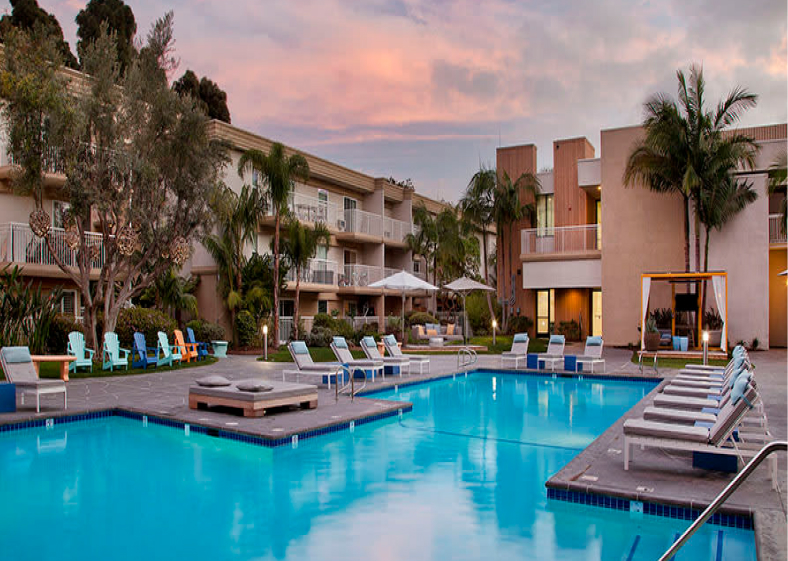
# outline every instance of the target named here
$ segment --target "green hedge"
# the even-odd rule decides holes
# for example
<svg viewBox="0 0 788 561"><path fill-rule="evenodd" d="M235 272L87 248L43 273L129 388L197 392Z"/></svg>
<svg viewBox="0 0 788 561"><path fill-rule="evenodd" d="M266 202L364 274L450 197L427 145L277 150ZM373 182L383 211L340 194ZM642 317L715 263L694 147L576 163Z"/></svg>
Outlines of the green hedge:
<svg viewBox="0 0 788 561"><path fill-rule="evenodd" d="M406 314L406 319L408 326L419 325L423 325L427 323L434 323L436 324L440 322L437 318L426 312L415 312L409 315Z"/></svg>
<svg viewBox="0 0 788 561"><path fill-rule="evenodd" d="M243 310L237 314L235 324L239 347L243 348L253 346L257 332L257 325L255 320L251 313L245 310Z"/></svg>
<svg viewBox="0 0 788 561"><path fill-rule="evenodd" d="M226 340L226 331L221 325L200 319L196 319L187 323L186 325L193 330L197 341L209 343L215 340Z"/></svg>
<svg viewBox="0 0 788 561"><path fill-rule="evenodd" d="M121 310L118 319L115 331L123 348L131 349L133 345L133 336L136 331L144 334L147 346L155 347L157 343L157 334L159 330L166 333L171 344L173 344L172 333L177 327L176 322L169 316L155 309L135 307Z"/></svg>

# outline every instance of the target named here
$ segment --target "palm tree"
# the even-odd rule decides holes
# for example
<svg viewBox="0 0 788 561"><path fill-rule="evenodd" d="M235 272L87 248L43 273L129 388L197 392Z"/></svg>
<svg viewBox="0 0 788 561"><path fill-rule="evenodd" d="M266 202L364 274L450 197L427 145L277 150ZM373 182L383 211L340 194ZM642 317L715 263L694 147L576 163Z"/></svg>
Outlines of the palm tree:
<svg viewBox="0 0 788 561"><path fill-rule="evenodd" d="M256 234L257 216L257 200L255 194L248 186L243 186L240 197L228 188L222 190L211 205L218 219L219 233L205 236L203 244L217 264L220 288L231 317L233 340L236 344L235 322L236 310L242 303L242 273L246 260L244 252L246 243L251 242Z"/></svg>
<svg viewBox="0 0 788 561"><path fill-rule="evenodd" d="M785 189L788 178L788 152L783 148L769 169L769 180L768 193L770 196L781 189ZM784 193L780 206L781 220L780 231L783 235L788 227L788 200Z"/></svg>
<svg viewBox="0 0 788 561"><path fill-rule="evenodd" d="M678 102L665 94L656 94L645 102L644 138L630 154L624 174L625 185L640 183L657 192L678 194L683 198L685 271L690 271L690 201L694 200L697 206L701 199L701 191L719 177L714 166L709 167L711 151L721 139L722 131L739 120L741 113L757 103L757 96L737 86L717 105L716 112L707 111L704 106L705 83L702 68L692 64L688 82L683 71L678 71ZM743 158L738 163L751 165L757 147L750 138L740 134L731 134L725 138ZM696 268L700 269L700 215L695 214L695 242Z"/></svg>
<svg viewBox="0 0 788 561"><path fill-rule="evenodd" d="M193 293L197 287L198 281L190 275L185 278L179 275L175 267L171 267L158 277L153 283L143 294L140 299L154 304L156 308L161 309L179 321L182 310L194 316L198 315L197 299Z"/></svg>
<svg viewBox="0 0 788 561"><path fill-rule="evenodd" d="M436 219L426 208L422 203L413 210L413 223L417 230L416 232L407 234L405 238L405 242L408 248L413 254L424 258L427 269L426 274L429 275L430 268L432 269L434 282L437 283L437 255L436 250L439 240Z"/></svg>
<svg viewBox="0 0 788 561"><path fill-rule="evenodd" d="M459 217L458 208L450 206L441 211L436 218L436 225L440 241L436 249L436 261L441 283L448 282L462 276L477 277L479 268L479 242L472 225L467 221Z"/></svg>
<svg viewBox="0 0 788 561"><path fill-rule="evenodd" d="M512 241L514 237L514 226L517 221L525 219L532 225L536 216L536 209L535 200L541 188L539 181L535 174L529 173L523 173L513 182L505 170L502 175L497 175L493 204L492 218L496 224L499 248L508 247L508 260L510 269L512 262ZM511 313L511 304L502 306L502 330L506 331L508 327L508 320ZM506 296L507 290L506 282L509 275L503 275L503 295ZM509 291L513 290L514 278L509 278ZM508 244L503 238L504 231L508 231ZM504 267L506 263L501 260ZM524 198L529 202L523 202Z"/></svg>
<svg viewBox="0 0 788 561"><path fill-rule="evenodd" d="M472 177L460 202L460 207L463 219L467 221L473 227L475 231L481 234L482 240L483 275L485 284L489 284L488 261L488 244L489 226L492 222L496 181L496 171L482 166ZM495 317L491 294L488 290L486 297L491 317Z"/></svg>
<svg viewBox="0 0 788 561"><path fill-rule="evenodd" d="M288 213L288 204L291 193L295 190L295 180L306 182L309 176L309 166L305 158L297 153L287 156L283 145L277 142L273 144L267 155L258 150L247 150L241 157L238 164L238 174L243 177L245 172L259 172L264 180L264 186L257 187L259 203L258 210L261 214L265 209L270 209L274 215L274 241L273 245L274 263L274 278L279 278L280 258L280 225L282 217ZM279 335L278 317L279 313L279 287L274 285L273 318L273 347L278 349Z"/></svg>
<svg viewBox="0 0 788 561"><path fill-rule="evenodd" d="M285 239L283 245L283 252L290 265L295 271L295 278L296 284L293 325L294 337L299 339L299 310L301 274L303 269L309 265L309 261L314 257L319 245L330 243L330 233L327 227L322 223L317 223L313 229L302 225L297 219L289 218L285 226Z"/></svg>

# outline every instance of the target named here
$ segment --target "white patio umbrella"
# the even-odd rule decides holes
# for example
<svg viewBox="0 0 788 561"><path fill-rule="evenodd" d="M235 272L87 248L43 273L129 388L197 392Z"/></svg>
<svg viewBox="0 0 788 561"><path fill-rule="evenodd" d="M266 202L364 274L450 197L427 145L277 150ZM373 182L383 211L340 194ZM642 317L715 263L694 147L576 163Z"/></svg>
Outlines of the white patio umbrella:
<svg viewBox="0 0 788 561"><path fill-rule="evenodd" d="M402 337L403 345L405 342L405 323L404 310L406 293L410 293L423 290L428 291L436 291L439 289L431 284L418 278L413 275L403 270L379 281L369 284L368 287L373 288L381 288L400 291L402 295Z"/></svg>
<svg viewBox="0 0 788 561"><path fill-rule="evenodd" d="M466 298L468 294L476 290L487 291L494 291L495 289L484 284L465 277L461 277L444 286L443 288L462 295L463 301L464 329L463 330L464 343L467 343L467 336L468 328L466 306Z"/></svg>

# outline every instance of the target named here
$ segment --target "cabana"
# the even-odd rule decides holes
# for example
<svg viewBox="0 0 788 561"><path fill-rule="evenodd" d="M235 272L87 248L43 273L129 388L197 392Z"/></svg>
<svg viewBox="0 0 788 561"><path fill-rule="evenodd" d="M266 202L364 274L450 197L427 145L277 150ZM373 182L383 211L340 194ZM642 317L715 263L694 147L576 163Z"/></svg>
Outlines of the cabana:
<svg viewBox="0 0 788 561"><path fill-rule="evenodd" d="M700 309L703 298L704 285L710 290L711 294L707 294L706 301L714 303L723 323L721 329L720 346L715 348L727 353L727 329L728 325L727 306L727 272L696 272L694 273L645 273L641 275L641 351L645 350L646 321L649 313L649 300L652 282L667 282L671 284L673 318L671 322L671 335L676 336L676 320L677 302L679 311L687 311L687 300L681 292L677 294L676 286L684 284L695 285L696 290L692 293L686 293L692 295L691 300L696 302L695 306L697 325L697 330L694 337L695 349L701 349L704 310Z"/></svg>

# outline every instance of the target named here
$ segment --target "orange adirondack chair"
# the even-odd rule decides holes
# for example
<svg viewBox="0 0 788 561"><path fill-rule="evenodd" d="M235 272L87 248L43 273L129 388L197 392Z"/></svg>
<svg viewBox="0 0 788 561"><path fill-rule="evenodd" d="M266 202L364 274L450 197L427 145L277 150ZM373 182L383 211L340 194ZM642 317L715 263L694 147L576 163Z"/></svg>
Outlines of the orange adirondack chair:
<svg viewBox="0 0 788 561"><path fill-rule="evenodd" d="M192 359L192 358L196 360L198 356L198 345L194 343L186 343L182 331L176 329L174 332L175 346L179 348L182 356L189 363Z"/></svg>

